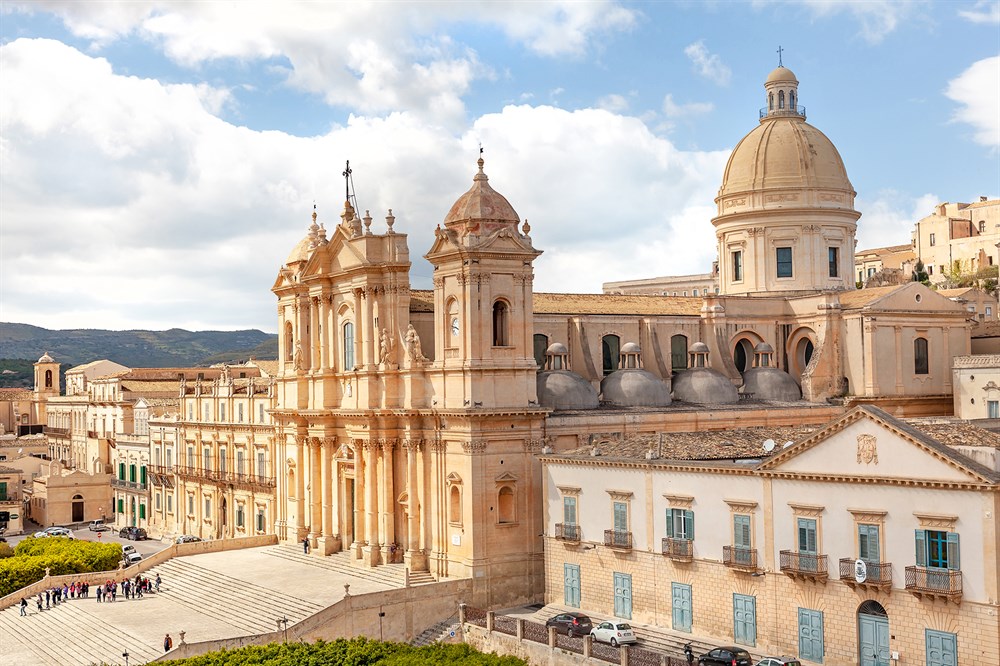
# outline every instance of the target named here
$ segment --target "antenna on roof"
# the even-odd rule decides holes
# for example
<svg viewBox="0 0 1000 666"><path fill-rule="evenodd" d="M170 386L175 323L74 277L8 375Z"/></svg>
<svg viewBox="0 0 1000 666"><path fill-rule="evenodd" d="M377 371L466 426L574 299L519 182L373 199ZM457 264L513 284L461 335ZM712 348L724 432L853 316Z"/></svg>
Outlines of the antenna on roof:
<svg viewBox="0 0 1000 666"><path fill-rule="evenodd" d="M351 203L355 211L359 210L353 179L353 171L350 167L350 163L348 159L346 162L345 169L342 173L342 175L345 179L345 201Z"/></svg>
<svg viewBox="0 0 1000 666"><path fill-rule="evenodd" d="M770 453L774 450L776 446L776 442L772 439L769 438L763 442L763 448L766 453Z"/></svg>

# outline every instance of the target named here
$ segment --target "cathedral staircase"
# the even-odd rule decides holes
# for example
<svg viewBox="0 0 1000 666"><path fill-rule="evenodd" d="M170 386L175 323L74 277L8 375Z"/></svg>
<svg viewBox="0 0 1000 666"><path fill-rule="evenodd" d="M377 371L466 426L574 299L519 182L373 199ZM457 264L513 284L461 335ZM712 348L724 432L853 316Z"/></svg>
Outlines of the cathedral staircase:
<svg viewBox="0 0 1000 666"><path fill-rule="evenodd" d="M326 556L311 554L304 554L301 546L293 544L281 544L266 549L268 555L313 566L356 578L382 584L392 588L404 587L407 575L404 564L387 564L374 567L365 567L357 564L349 551L343 551ZM409 571L409 582L410 586L432 583L436 581L429 572L419 572Z"/></svg>
<svg viewBox="0 0 1000 666"><path fill-rule="evenodd" d="M429 645L440 642L445 642L450 641L461 642L462 636L461 625L457 622L457 616L453 616L430 627L410 641L411 645L418 647Z"/></svg>

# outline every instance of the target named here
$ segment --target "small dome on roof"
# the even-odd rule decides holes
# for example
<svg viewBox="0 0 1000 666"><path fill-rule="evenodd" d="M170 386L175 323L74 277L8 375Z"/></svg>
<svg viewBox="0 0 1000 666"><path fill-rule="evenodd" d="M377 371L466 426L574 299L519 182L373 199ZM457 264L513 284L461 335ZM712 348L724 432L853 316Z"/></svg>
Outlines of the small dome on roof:
<svg viewBox="0 0 1000 666"><path fill-rule="evenodd" d="M670 389L669 381L663 380L648 371L637 368L622 368L605 377L601 384L601 396L603 400L612 405L619 407L664 407L671 404Z"/></svg>
<svg viewBox="0 0 1000 666"><path fill-rule="evenodd" d="M779 66L770 73L766 79L766 83L785 82L793 82L797 83L797 80L793 72L789 69L783 66Z"/></svg>
<svg viewBox="0 0 1000 666"><path fill-rule="evenodd" d="M632 342L628 342L621 346L620 352L621 354L630 353L640 353L642 348L636 343Z"/></svg>
<svg viewBox="0 0 1000 666"><path fill-rule="evenodd" d="M692 353L708 353L709 349L707 345L700 341L691 345L689 352Z"/></svg>
<svg viewBox="0 0 1000 666"><path fill-rule="evenodd" d="M552 344L547 348L546 353L549 354L564 354L568 353L568 350L564 344L557 342Z"/></svg>
<svg viewBox="0 0 1000 666"><path fill-rule="evenodd" d="M567 370L552 370L539 373L536 379L536 389L539 402L542 406L557 410L595 409L599 406L598 393L590 383L579 375Z"/></svg>
<svg viewBox="0 0 1000 666"><path fill-rule="evenodd" d="M729 379L719 371L709 367L694 367L675 373L673 380L673 397L679 401L703 404L732 404L738 402L739 397L737 389Z"/></svg>
<svg viewBox="0 0 1000 666"><path fill-rule="evenodd" d="M801 399L801 390L793 378L787 373L775 367L755 367L743 373L744 382L743 389L744 393L752 393L755 399L785 402L797 401Z"/></svg>
<svg viewBox="0 0 1000 666"><path fill-rule="evenodd" d="M484 161L481 157L478 161L479 169L473 180L473 186L455 202L444 219L444 225L450 226L462 223L480 221L493 224L487 226L506 226L510 224L517 225L519 221L518 215L506 198L489 186L488 177L483 171Z"/></svg>
<svg viewBox="0 0 1000 666"><path fill-rule="evenodd" d="M51 363L56 361L52 358L49 354L47 351L38 359L37 363Z"/></svg>
<svg viewBox="0 0 1000 666"><path fill-rule="evenodd" d="M773 353L773 347L769 344L765 342L759 342L754 348L754 352L761 353Z"/></svg>

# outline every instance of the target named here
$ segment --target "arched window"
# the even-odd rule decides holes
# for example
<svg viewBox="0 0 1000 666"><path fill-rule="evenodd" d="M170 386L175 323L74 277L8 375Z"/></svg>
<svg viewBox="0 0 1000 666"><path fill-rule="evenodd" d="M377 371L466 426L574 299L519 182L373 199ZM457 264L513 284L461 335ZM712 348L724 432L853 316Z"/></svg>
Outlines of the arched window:
<svg viewBox="0 0 1000 666"><path fill-rule="evenodd" d="M49 389L52 388L53 382L53 378L52 380L53 375L51 370L45 370L45 377L44 382L45 388Z"/></svg>
<svg viewBox="0 0 1000 666"><path fill-rule="evenodd" d="M451 299L448 304L447 309L447 319L445 323L445 347L454 348L459 346L461 327L458 304L457 299Z"/></svg>
<svg viewBox="0 0 1000 666"><path fill-rule="evenodd" d="M284 329L284 358L285 362L292 362L294 354L293 328L291 322L286 322Z"/></svg>
<svg viewBox="0 0 1000 666"><path fill-rule="evenodd" d="M352 371L355 365L354 326L352 322L345 322L343 325L343 357L344 365L343 372Z"/></svg>
<svg viewBox="0 0 1000 666"><path fill-rule="evenodd" d="M794 91L789 91L789 109L794 112L796 110L795 93Z"/></svg>
<svg viewBox="0 0 1000 666"><path fill-rule="evenodd" d="M503 524L516 523L515 498L514 490L509 486L502 486L498 493L498 523Z"/></svg>
<svg viewBox="0 0 1000 666"><path fill-rule="evenodd" d="M497 300L493 305L493 346L509 346L509 306L505 301Z"/></svg>
<svg viewBox="0 0 1000 666"><path fill-rule="evenodd" d="M743 373L750 369L753 357L753 344L746 338L741 338L737 343L734 349L734 360L736 367L739 372Z"/></svg>
<svg viewBox="0 0 1000 666"><path fill-rule="evenodd" d="M461 524L462 520L461 499L461 489L459 485L453 484L449 492L449 522L453 524Z"/></svg>
<svg viewBox="0 0 1000 666"><path fill-rule="evenodd" d="M779 91L778 104L779 111L785 108L785 98L784 91Z"/></svg>
<svg viewBox="0 0 1000 666"><path fill-rule="evenodd" d="M773 92L768 94L768 104L769 110L773 111L774 109L774 97Z"/></svg>
<svg viewBox="0 0 1000 666"><path fill-rule="evenodd" d="M537 333L533 335L533 347L534 357L539 370L544 369L546 354L549 344L547 335Z"/></svg>
<svg viewBox="0 0 1000 666"><path fill-rule="evenodd" d="M676 373L687 368L688 340L685 335L678 334L671 337L671 360L672 372Z"/></svg>
<svg viewBox="0 0 1000 666"><path fill-rule="evenodd" d="M929 374L928 343L927 338L916 338L914 341L914 373L922 375Z"/></svg>
<svg viewBox="0 0 1000 666"><path fill-rule="evenodd" d="M617 370L620 356L620 338L616 335L605 335L602 339L602 352L603 374L607 375Z"/></svg>

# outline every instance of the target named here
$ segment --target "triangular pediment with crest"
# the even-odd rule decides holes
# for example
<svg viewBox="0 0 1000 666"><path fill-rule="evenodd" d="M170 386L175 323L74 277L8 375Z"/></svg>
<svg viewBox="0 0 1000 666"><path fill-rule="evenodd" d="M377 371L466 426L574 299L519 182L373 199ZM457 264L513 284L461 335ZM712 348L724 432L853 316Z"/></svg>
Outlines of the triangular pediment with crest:
<svg viewBox="0 0 1000 666"><path fill-rule="evenodd" d="M990 469L907 423L871 406L861 406L853 409L838 419L777 453L757 467L764 475L790 478L847 480L856 479L923 484L995 484L1000 477Z"/></svg>

